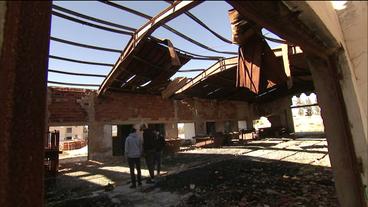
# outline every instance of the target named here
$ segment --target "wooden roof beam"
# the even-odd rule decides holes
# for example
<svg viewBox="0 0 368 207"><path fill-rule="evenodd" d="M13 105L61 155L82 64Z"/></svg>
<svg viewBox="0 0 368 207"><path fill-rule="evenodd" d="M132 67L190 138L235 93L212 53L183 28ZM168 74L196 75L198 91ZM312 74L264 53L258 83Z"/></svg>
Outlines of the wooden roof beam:
<svg viewBox="0 0 368 207"><path fill-rule="evenodd" d="M202 1L180 1L178 0L154 17L140 28L134 32L130 40L119 59L116 63L111 71L101 85L98 91L99 96L106 91L107 88L112 82L119 74L121 69L119 66L132 52L135 48L141 46L142 40L150 36L156 29L172 19L178 16L188 10L200 4Z"/></svg>

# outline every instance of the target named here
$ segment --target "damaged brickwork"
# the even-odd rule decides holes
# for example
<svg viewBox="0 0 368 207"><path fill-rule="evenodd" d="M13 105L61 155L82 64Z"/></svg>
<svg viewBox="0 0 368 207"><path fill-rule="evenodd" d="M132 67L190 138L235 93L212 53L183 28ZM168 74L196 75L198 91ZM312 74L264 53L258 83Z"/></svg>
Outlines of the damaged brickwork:
<svg viewBox="0 0 368 207"><path fill-rule="evenodd" d="M49 121L49 125L84 124L93 121L101 122L110 124L129 123L134 123L143 120L148 122L153 121L159 121L164 123L180 121L193 121L199 118L202 120L217 120L221 121L230 120L245 120L249 119L249 104L244 102L195 99L176 100L164 99L159 96L127 93L111 93L99 98L96 96L96 92L92 90L64 88L49 87L48 91L49 95L48 103Z"/></svg>

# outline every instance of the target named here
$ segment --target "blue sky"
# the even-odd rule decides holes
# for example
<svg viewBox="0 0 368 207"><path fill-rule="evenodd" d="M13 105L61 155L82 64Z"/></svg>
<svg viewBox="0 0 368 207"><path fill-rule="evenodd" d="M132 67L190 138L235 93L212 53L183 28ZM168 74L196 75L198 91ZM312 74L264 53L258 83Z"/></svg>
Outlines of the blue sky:
<svg viewBox="0 0 368 207"><path fill-rule="evenodd" d="M86 44L122 50L130 39L130 36L115 33L94 28L57 17L52 15L51 36ZM147 20L143 18L118 9L104 4L100 2L86 1L54 1L53 4L87 15L104 20L131 27L138 28L144 24ZM227 13L232 7L224 1L207 1L189 11L218 33L230 40L231 40L231 29ZM236 52L239 46L223 42L185 15L182 15L166 23L170 26L190 37L200 42L217 50ZM115 53L77 47L51 41L50 44L50 55L54 55L73 59L114 64L120 55ZM79 73L89 73L105 75L109 73L112 67L90 65L75 63L59 60L49 59L49 68L63 71ZM204 55L223 56L228 57L229 55L212 52L199 47L189 42L161 27L152 34L156 37L164 39L170 39L175 47L198 54ZM114 3L123 5L147 14L153 16L161 11L170 4L162 1L119 1ZM73 76L53 73L49 71L48 78L50 81L54 81L87 84L100 84L104 78ZM182 67L182 69L207 68L214 63L214 61L192 60ZM194 77L199 72L193 72L189 73L177 73L174 77L181 76ZM272 33L266 32L269 37L276 37ZM278 45L272 44L271 48ZM48 84L51 86L56 84Z"/></svg>

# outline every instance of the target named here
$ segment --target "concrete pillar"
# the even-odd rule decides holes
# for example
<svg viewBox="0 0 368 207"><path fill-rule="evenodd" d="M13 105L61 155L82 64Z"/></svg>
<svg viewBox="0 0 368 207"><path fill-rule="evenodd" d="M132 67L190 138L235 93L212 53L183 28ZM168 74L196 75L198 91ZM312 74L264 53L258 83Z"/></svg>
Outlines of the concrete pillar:
<svg viewBox="0 0 368 207"><path fill-rule="evenodd" d="M8 2L0 1L0 105L0 206L4 207L11 206L43 206L43 178L44 140L46 133L46 108L47 76L51 11L51 1L41 2L26 1Z"/></svg>
<svg viewBox="0 0 368 207"><path fill-rule="evenodd" d="M323 119L328 144L328 148L331 165L333 169L337 194L341 206L366 206L364 200L363 187L360 178L360 171L355 152L346 109L341 90L336 74L337 71L335 63L331 56L328 62L313 56L307 56L308 63L312 72L314 82L321 110L321 115Z"/></svg>
<svg viewBox="0 0 368 207"><path fill-rule="evenodd" d="M287 108L289 109L285 109L285 115L287 126L287 128L290 133L294 133L295 131L293 119L292 112L291 108Z"/></svg>
<svg viewBox="0 0 368 207"><path fill-rule="evenodd" d="M106 160L112 158L113 154L112 153L112 125L106 125L103 123L97 122L93 122L88 124L88 156L89 160L102 160L100 161Z"/></svg>
<svg viewBox="0 0 368 207"><path fill-rule="evenodd" d="M193 118L194 123L195 127L195 132L196 136L201 136L206 135L206 123L200 116L198 112L198 101L195 97L194 99L194 103Z"/></svg>

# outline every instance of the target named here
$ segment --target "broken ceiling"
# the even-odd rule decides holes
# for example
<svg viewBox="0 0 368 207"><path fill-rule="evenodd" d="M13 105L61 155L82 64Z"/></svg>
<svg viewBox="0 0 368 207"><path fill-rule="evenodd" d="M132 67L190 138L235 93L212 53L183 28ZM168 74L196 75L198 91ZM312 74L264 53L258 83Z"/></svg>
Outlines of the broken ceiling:
<svg viewBox="0 0 368 207"><path fill-rule="evenodd" d="M169 40L160 40L149 35L167 20L174 18L185 11L184 7L192 7L196 5L186 2L177 2L172 4L170 8L177 6L183 10L174 12L169 9L163 11L133 34L131 40L112 70L102 84L99 90L99 95L109 91L114 91L155 94L168 98L198 97L202 98L235 100L252 102L269 100L284 95L289 95L314 89L310 72L300 51L296 51L295 47L286 45L280 50L271 50L261 32L261 27L239 15L235 10L230 10L229 15L233 33L233 43L239 45L239 56L220 60L193 79L177 79L171 82L170 78L185 64L193 58L189 55L181 53L173 46Z"/></svg>

